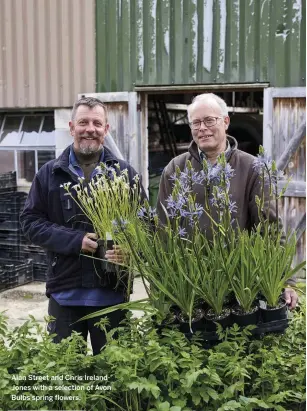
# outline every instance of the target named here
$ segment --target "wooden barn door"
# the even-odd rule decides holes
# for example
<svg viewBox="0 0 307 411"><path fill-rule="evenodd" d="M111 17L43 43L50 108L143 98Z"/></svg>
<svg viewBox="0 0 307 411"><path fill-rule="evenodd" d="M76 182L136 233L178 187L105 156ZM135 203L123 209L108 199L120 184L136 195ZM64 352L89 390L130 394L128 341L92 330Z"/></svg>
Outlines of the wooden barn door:
<svg viewBox="0 0 307 411"><path fill-rule="evenodd" d="M295 230L297 238L297 249L296 262L300 262L306 259L306 150L306 109L306 89L302 87L293 88L269 88L264 90L264 114L263 143L266 150L277 162L278 167L285 171L286 175L293 176L281 203L281 216L286 230Z"/></svg>

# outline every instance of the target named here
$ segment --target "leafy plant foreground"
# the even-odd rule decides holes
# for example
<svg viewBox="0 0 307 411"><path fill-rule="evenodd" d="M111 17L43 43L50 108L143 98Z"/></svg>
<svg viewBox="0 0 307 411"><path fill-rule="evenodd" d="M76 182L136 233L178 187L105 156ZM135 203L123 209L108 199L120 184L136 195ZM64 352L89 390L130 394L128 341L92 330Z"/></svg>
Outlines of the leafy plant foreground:
<svg viewBox="0 0 307 411"><path fill-rule="evenodd" d="M77 334L57 344L52 343L51 338L33 318L14 330L9 332L4 315L0 319L0 410L58 410L127 411L186 411L261 410L305 410L305 323L306 315L305 304L302 304L290 320L290 325L284 335L270 334L259 340L251 340L249 327L241 331L236 325L226 332L220 332L221 343L208 350L202 348L199 336L195 335L191 342L179 331L172 329L157 329L149 317L134 319L128 313L126 323L118 329L117 339L113 338L113 331L108 334L108 343L102 353L96 357L86 354L86 344Z"/></svg>

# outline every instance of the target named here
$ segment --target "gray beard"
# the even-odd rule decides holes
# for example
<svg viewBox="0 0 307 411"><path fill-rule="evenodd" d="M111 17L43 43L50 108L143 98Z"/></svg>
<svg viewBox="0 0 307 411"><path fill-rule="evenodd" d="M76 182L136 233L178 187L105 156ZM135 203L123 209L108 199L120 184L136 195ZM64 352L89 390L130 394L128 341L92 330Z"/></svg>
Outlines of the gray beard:
<svg viewBox="0 0 307 411"><path fill-rule="evenodd" d="M101 152L101 151L103 147L101 144L98 148L90 147L92 146L83 147L79 146L79 148L78 152L83 155L86 156L90 156L99 152Z"/></svg>
<svg viewBox="0 0 307 411"><path fill-rule="evenodd" d="M91 148L92 147L88 147L82 148L80 146L79 153L86 156L94 154L98 152L99 150Z"/></svg>

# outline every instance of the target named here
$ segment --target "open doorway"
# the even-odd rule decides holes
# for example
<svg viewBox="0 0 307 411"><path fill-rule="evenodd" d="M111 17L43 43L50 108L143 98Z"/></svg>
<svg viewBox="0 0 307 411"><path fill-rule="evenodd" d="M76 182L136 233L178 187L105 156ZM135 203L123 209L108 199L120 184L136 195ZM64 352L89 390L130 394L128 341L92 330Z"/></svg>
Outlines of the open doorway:
<svg viewBox="0 0 307 411"><path fill-rule="evenodd" d="M187 116L187 107L195 96L204 92L210 92L213 90L202 90L197 92L189 92L157 93L148 94L148 148L149 194L151 204L155 204L160 178L162 172L164 168L173 157L187 151L189 145L192 139ZM213 92L223 98L226 102L229 110L230 122L230 126L228 130L228 134L236 138L238 142L238 148L256 156L263 141L263 90L226 90L214 90Z"/></svg>

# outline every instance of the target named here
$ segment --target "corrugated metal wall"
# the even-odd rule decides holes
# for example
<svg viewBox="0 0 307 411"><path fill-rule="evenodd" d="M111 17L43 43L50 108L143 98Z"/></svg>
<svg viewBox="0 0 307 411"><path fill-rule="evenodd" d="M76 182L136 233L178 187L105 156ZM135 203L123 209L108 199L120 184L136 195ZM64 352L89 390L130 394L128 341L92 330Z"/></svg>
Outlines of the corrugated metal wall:
<svg viewBox="0 0 307 411"><path fill-rule="evenodd" d="M272 86L305 86L306 48L306 38L305 0L97 0L97 92L132 90L134 85L153 85L269 82Z"/></svg>
<svg viewBox="0 0 307 411"><path fill-rule="evenodd" d="M76 98L78 93L95 91L95 0L0 0L0 108L31 107L62 107L71 106Z"/></svg>

